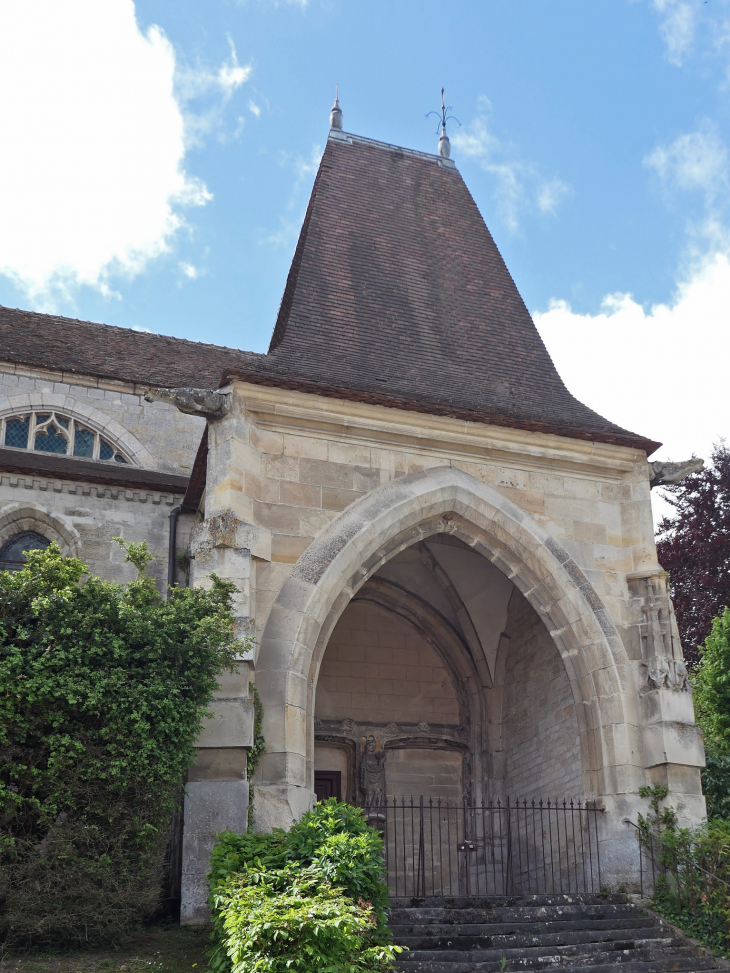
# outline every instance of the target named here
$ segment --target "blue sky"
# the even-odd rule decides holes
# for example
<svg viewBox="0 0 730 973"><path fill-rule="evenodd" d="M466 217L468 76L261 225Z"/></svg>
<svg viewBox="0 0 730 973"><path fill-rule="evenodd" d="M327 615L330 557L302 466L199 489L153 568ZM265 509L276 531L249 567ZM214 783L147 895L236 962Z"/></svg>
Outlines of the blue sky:
<svg viewBox="0 0 730 973"><path fill-rule="evenodd" d="M441 84L461 124L450 124L454 157L569 387L583 400L616 421L667 443L663 456L705 455L730 425L726 382L730 296L730 2L723 0L455 0L447 4L420 0L109 0L1 0L0 13L0 128L5 142L0 176L0 303L260 351L266 350L308 197L328 130L328 114L337 81L347 131L435 152L437 123L425 113L438 107Z"/></svg>

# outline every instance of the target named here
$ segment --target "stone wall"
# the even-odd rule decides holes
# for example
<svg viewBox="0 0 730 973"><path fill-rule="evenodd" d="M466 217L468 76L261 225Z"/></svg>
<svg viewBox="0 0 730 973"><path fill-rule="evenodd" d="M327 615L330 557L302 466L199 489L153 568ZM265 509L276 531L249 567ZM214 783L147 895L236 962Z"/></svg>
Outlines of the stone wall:
<svg viewBox="0 0 730 973"><path fill-rule="evenodd" d="M330 637L320 670L316 693L315 716L322 719L351 719L357 722L384 723L395 721L416 723L420 721L457 724L459 720L458 702L448 674L434 650L409 623L378 605L365 601L354 601L347 607Z"/></svg>
<svg viewBox="0 0 730 973"><path fill-rule="evenodd" d="M506 760L506 791L509 798L584 799L578 725L573 696L563 661L541 619L523 597L516 592L510 602L506 633L510 640L504 679L502 737Z"/></svg>
<svg viewBox="0 0 730 973"><path fill-rule="evenodd" d="M147 403L144 399L145 387L132 384L53 372L0 363L0 415L40 407L55 408L87 420L100 431L106 431L112 441L119 440L130 452L135 452L135 442L145 453L137 465L166 472L190 474L206 421L198 417L182 414L173 406L160 402Z"/></svg>
<svg viewBox="0 0 730 973"><path fill-rule="evenodd" d="M645 455L636 450L411 413L236 383L237 412L212 426L206 517L229 511L271 533L271 564L261 565L254 579L256 630L261 636L273 602L298 558L339 512L376 487L417 472L447 465L461 469L508 497L553 535L581 568L606 605L621 635L626 627L626 574L657 564L649 492L649 475ZM287 415L304 417L290 422Z"/></svg>
<svg viewBox="0 0 730 973"><path fill-rule="evenodd" d="M155 557L150 569L161 589L166 585L170 509L181 502L182 495L26 475L0 472L0 545L21 530L35 530L59 542L63 551L81 557L95 574L115 581L131 581L135 569L124 561L123 551L111 541L115 535L136 542L146 540ZM124 451L141 468L186 475L190 473L205 421L197 417L184 415L165 403L144 401L144 388L125 383L100 381L92 377L74 376L0 363L0 417L32 409L55 410L82 420ZM181 521L177 552L183 553L187 545L189 525Z"/></svg>

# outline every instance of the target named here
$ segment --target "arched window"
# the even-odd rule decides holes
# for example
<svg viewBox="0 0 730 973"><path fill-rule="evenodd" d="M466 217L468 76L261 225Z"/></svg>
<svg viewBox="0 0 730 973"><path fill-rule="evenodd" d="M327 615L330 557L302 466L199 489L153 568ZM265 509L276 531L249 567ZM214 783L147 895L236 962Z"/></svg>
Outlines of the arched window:
<svg viewBox="0 0 730 973"><path fill-rule="evenodd" d="M34 531L26 531L16 535L7 542L0 551L0 570L6 570L15 571L25 566L25 552L33 550L45 550L49 545L49 539Z"/></svg>
<svg viewBox="0 0 730 973"><path fill-rule="evenodd" d="M49 453L127 464L129 460L119 448L107 440L99 433L72 417L56 412L34 411L17 415L5 417L2 421L2 442L5 446L18 449L27 449Z"/></svg>

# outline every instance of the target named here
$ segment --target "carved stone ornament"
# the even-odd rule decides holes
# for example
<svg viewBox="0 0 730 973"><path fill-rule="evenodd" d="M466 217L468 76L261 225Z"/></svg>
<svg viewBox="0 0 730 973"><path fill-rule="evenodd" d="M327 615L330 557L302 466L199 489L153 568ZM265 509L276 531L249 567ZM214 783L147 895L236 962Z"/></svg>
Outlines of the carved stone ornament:
<svg viewBox="0 0 730 973"><path fill-rule="evenodd" d="M152 388L143 395L147 402L162 401L175 406L180 411L187 414L199 415L211 420L222 418L230 409L231 397L230 393L221 393L215 390L192 388Z"/></svg>
<svg viewBox="0 0 730 973"><path fill-rule="evenodd" d="M704 467L704 460L693 457L689 460L677 463L656 461L649 464L652 472L650 487L654 487L663 485L676 484L690 474L702 471Z"/></svg>
<svg viewBox="0 0 730 973"><path fill-rule="evenodd" d="M658 689L666 689L677 692L686 692L690 691L687 668L683 660L668 659L664 657L657 657L640 663L640 669L641 691L648 692Z"/></svg>
<svg viewBox="0 0 730 973"><path fill-rule="evenodd" d="M350 719L344 719L341 724L342 730L348 733L353 733L356 728L355 723Z"/></svg>
<svg viewBox="0 0 730 973"><path fill-rule="evenodd" d="M385 730L390 734L396 734L398 731L398 727L395 722L391 722L386 725Z"/></svg>
<svg viewBox="0 0 730 973"><path fill-rule="evenodd" d="M422 721L416 725L416 729L421 732L428 732L430 729L429 723Z"/></svg>

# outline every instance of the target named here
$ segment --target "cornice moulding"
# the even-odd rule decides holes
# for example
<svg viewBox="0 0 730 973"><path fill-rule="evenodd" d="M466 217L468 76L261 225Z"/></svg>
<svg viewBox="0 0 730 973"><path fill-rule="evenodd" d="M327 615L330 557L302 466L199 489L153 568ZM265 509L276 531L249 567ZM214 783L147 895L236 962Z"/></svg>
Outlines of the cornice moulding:
<svg viewBox="0 0 730 973"><path fill-rule="evenodd" d="M342 443L403 450L474 463L506 464L529 472L550 473L618 481L633 472L637 463L646 463L645 453L635 448L571 439L555 435L393 409L387 407L321 397L305 393L265 387L237 381L232 386L243 401L245 412L257 426L268 431L334 440Z"/></svg>

